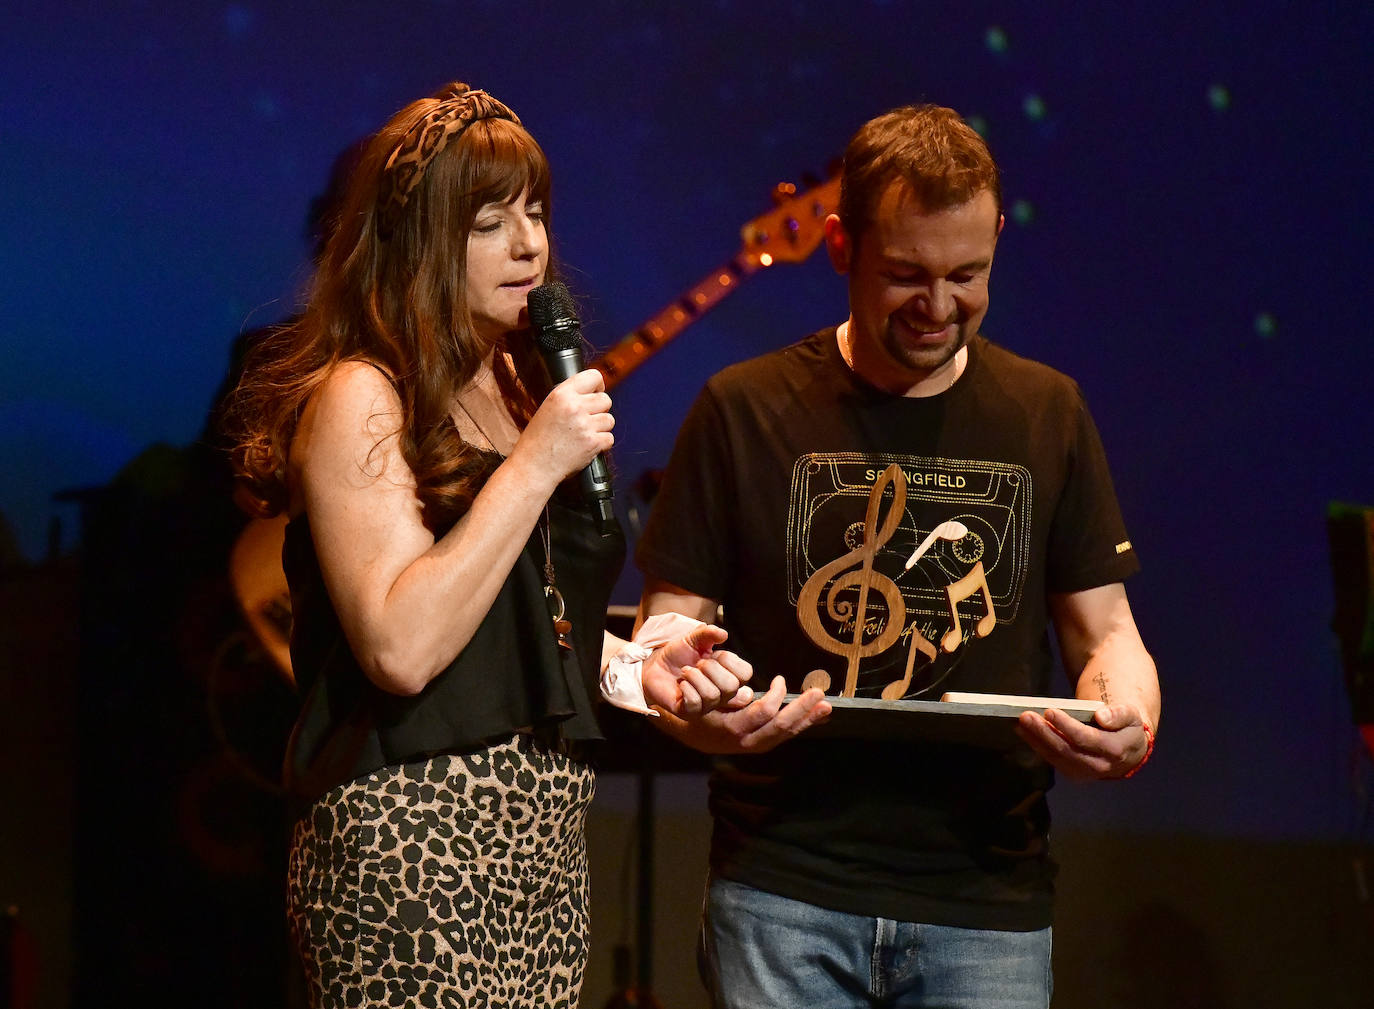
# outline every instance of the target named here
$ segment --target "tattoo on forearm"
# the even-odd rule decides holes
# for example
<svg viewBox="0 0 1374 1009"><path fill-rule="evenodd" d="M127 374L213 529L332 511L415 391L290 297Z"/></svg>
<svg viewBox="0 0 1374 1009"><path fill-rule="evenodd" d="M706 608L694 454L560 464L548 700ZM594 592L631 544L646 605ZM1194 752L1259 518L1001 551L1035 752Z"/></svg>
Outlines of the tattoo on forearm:
<svg viewBox="0 0 1374 1009"><path fill-rule="evenodd" d="M1099 691L1101 701L1105 704L1110 704L1111 702L1106 679L1104 672L1099 671L1093 678L1093 682L1097 684Z"/></svg>

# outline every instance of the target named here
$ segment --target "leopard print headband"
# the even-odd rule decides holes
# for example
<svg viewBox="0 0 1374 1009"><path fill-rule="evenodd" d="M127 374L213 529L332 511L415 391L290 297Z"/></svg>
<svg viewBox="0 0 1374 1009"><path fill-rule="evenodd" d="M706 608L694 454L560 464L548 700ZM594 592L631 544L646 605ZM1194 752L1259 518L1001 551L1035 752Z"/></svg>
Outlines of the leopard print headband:
<svg viewBox="0 0 1374 1009"><path fill-rule="evenodd" d="M394 230L408 200L430 162L474 121L498 117L520 125L519 117L504 104L484 91L470 88L464 83L454 82L435 95L441 102L413 126L391 154L384 167L379 203L379 231L382 238L388 237Z"/></svg>

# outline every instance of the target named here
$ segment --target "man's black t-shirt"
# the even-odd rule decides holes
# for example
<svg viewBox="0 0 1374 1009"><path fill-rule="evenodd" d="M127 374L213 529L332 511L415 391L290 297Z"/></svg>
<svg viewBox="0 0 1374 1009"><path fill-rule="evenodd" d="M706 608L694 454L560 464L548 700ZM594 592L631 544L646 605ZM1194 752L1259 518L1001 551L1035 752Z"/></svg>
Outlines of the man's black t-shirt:
<svg viewBox="0 0 1374 1009"><path fill-rule="evenodd" d="M933 699L950 690L1022 694L1064 694L1053 687L1047 596L1119 582L1138 567L1118 509L1098 434L1075 382L976 336L963 375L948 391L925 399L891 396L858 379L842 361L832 327L788 348L727 369L709 381L684 424L636 558L645 572L723 605L732 648L753 664L759 690L780 674L795 692L810 669L826 669L837 695L853 664L859 696L874 696L912 667L908 698ZM765 755L723 759L711 779L712 871L749 885L837 910L967 927L1033 930L1050 924L1053 868L1047 846L1049 768L1023 748L1006 752L930 742L809 739L803 736Z"/></svg>

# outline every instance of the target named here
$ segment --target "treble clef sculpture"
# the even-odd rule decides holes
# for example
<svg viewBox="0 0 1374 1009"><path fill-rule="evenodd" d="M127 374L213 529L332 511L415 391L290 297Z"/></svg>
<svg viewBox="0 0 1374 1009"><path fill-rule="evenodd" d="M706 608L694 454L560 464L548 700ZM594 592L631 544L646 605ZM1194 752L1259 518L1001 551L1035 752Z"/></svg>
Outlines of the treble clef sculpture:
<svg viewBox="0 0 1374 1009"><path fill-rule="evenodd" d="M877 551L894 536L905 513L906 479L898 464L891 465L878 477L870 491L864 524L862 545L819 568L804 584L797 602L798 621L809 639L819 647L847 658L845 685L840 697L855 696L860 659L885 651L901 636L907 609L899 586L890 578L872 568ZM864 640L870 591L877 590L887 604L887 616L882 631L868 641ZM833 637L821 622L820 611L822 601L829 617L843 625L852 618L854 631L848 641ZM802 688L818 687L824 692L830 685L830 676L820 669L807 675ZM890 483L893 487L893 500L880 526L879 519L884 491ZM857 604L840 596L857 588Z"/></svg>

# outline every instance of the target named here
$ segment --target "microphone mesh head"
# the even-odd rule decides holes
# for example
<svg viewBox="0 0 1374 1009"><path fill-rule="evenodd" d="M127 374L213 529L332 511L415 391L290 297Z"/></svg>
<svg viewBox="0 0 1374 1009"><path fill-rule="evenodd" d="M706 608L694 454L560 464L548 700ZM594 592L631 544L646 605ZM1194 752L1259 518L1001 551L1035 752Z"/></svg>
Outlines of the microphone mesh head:
<svg viewBox="0 0 1374 1009"><path fill-rule="evenodd" d="M582 347L582 340L576 306L570 293L563 283L554 281L539 286L531 290L528 296L528 314L538 343L542 349L553 351L567 350Z"/></svg>

